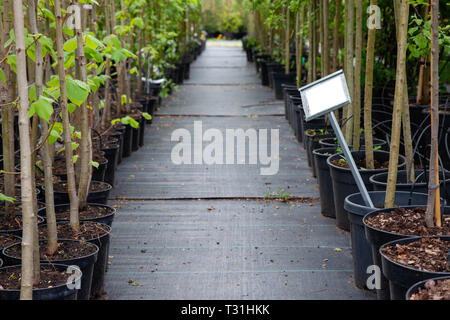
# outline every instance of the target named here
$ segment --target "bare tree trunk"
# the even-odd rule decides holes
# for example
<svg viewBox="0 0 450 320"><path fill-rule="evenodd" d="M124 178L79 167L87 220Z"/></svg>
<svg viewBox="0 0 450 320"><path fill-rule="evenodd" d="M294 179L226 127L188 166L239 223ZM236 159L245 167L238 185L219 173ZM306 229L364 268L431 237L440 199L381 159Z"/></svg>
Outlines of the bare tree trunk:
<svg viewBox="0 0 450 320"><path fill-rule="evenodd" d="M361 125L360 121L361 105L361 71L362 49L363 36L362 33L362 0L355 0L356 12L356 26L355 49L355 57L354 82L353 107L353 115L354 113L353 122L354 126L353 131L353 150L360 150L360 129Z"/></svg>
<svg viewBox="0 0 450 320"><path fill-rule="evenodd" d="M30 135L28 112L29 107L28 94L27 68L25 47L24 24L24 17L22 4L22 0L15 0L13 3L14 29L16 41L16 51L17 79L19 94L19 125L21 156L21 189L22 211L23 226L22 245L22 257L21 300L32 300L33 281L34 269L33 263L34 233L35 228L34 221L35 214L33 210L33 206L31 174L31 160Z"/></svg>
<svg viewBox="0 0 450 320"><path fill-rule="evenodd" d="M102 116L101 125L102 128L106 128L111 120L111 97L110 92L111 82L110 78L111 74L111 59L107 58L106 61L106 71L105 71L107 78L105 82L105 87L104 91L105 93L105 97L104 108ZM110 1L106 0L105 5L105 19L106 35L111 35L111 20L110 11L111 13Z"/></svg>
<svg viewBox="0 0 450 320"><path fill-rule="evenodd" d="M439 188L439 176L438 153L439 115L439 30L438 32L439 25L438 21L439 9L439 0L432 0L431 7L431 102L431 126L432 130L431 139L430 172L428 199L426 215L426 221L427 227L431 227L435 226L441 227L440 195Z"/></svg>
<svg viewBox="0 0 450 320"><path fill-rule="evenodd" d="M85 101L81 106L80 120L81 124L81 139L79 148L80 160L79 158L80 163L78 175L79 179L78 189L79 207L83 211L87 205L87 200L92 174L91 160L92 160L91 138L91 134L87 104ZM76 57L75 59L80 75L80 80L86 83L87 81L86 59L84 53L83 30L75 30L77 41L77 48L75 53ZM75 5L79 5L79 1L75 0ZM77 230L78 226L72 226Z"/></svg>
<svg viewBox="0 0 450 320"><path fill-rule="evenodd" d="M297 68L297 87L300 88L302 79L303 48L304 26L305 8L305 4L301 5L300 10L297 14L297 20L298 18L297 25L297 64L296 62Z"/></svg>
<svg viewBox="0 0 450 320"><path fill-rule="evenodd" d="M406 57L407 35L409 12L409 5L407 0L399 0L398 6L399 12L398 19L397 60L396 82L393 113L391 137L390 150L389 168L385 202L385 207L389 208L394 206L398 168L398 164L400 140L402 113L404 101L404 88L406 85L406 80L405 76L406 70Z"/></svg>
<svg viewBox="0 0 450 320"><path fill-rule="evenodd" d="M346 48L345 46L346 54L345 65L346 78L350 95L353 102L354 96L354 74L353 70L354 48L354 43L353 39L354 35L354 2L355 1L351 0L346 2ZM352 103L345 108L344 112L347 119L346 124L344 128L344 135L346 140L349 145L351 145L353 136L352 134L353 130L353 108L354 103Z"/></svg>
<svg viewBox="0 0 450 320"><path fill-rule="evenodd" d="M285 74L288 75L290 71L290 11L289 4L286 4L286 19L285 38Z"/></svg>
<svg viewBox="0 0 450 320"><path fill-rule="evenodd" d="M334 71L338 71L338 64L339 44L339 28L340 20L339 22L340 14L340 10L341 0L336 0L335 3L336 6L335 11L334 23L333 34L333 69Z"/></svg>
<svg viewBox="0 0 450 320"><path fill-rule="evenodd" d="M323 15L323 38L322 59L322 76L327 76L330 72L330 64L329 60L330 56L329 37L329 7L328 0L323 0L323 9L322 7Z"/></svg>
<svg viewBox="0 0 450 320"><path fill-rule="evenodd" d="M66 77L64 65L63 35L62 30L63 23L61 11L61 4L60 0L55 0L56 33L57 56L58 62L58 71L60 83L60 90L61 94L60 99L62 117L66 162L67 180L70 203L70 223L73 229L78 230L79 228L79 201L76 189L72 144L69 119L67 96Z"/></svg>
<svg viewBox="0 0 450 320"><path fill-rule="evenodd" d="M314 54L313 53L315 49L314 50L313 36L315 32L313 24L313 5L314 4L310 3L308 9L308 46L309 44L308 53L308 69L307 82L308 84L312 82L313 82L313 58Z"/></svg>
<svg viewBox="0 0 450 320"><path fill-rule="evenodd" d="M0 103L2 106L2 134L3 156L3 169L7 172L15 172L14 145L14 108L12 104L13 96L11 87L9 87L11 78L13 77L12 70L5 60L0 66L0 70L2 70L5 76L5 82L0 80ZM9 32L11 25L9 13L10 4L8 0L3 0L3 15L0 20L0 57L5 57L9 51L9 47L5 49L4 45L9 38ZM15 176L10 174L4 174L4 193L6 196L13 197L15 196ZM5 201L5 215L10 219L14 218L13 204Z"/></svg>
<svg viewBox="0 0 450 320"><path fill-rule="evenodd" d="M365 145L365 149L366 165L367 169L374 169L374 152L373 148L372 115L373 80L374 57L376 34L376 28L372 26L368 31L368 35L366 57L365 84L364 95L365 93L364 102L364 127ZM378 0L370 0L370 5L374 6L378 4Z"/></svg>

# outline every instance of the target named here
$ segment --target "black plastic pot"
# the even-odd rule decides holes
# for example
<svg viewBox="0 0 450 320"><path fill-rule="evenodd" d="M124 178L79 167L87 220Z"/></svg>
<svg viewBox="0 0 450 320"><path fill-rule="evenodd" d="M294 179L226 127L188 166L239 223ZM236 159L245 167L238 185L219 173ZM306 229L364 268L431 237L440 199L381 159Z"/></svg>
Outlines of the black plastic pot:
<svg viewBox="0 0 450 320"><path fill-rule="evenodd" d="M118 145L111 145L106 149L101 150L105 152L105 156L108 160L109 165L107 167L105 172L104 181L114 187L115 185L115 174L118 164L118 162L120 154L120 146Z"/></svg>
<svg viewBox="0 0 450 320"><path fill-rule="evenodd" d="M62 285L45 289L33 289L33 293L32 300L43 300L47 301L52 300L77 300L77 296L78 290L75 288L69 288L66 283ZM0 301L11 301L20 299L20 290L0 290ZM59 264L55 264L41 264L41 267L50 267L59 271L63 272L67 271L67 265ZM5 267L0 269L0 272L10 270L16 270L20 271L21 266L19 265ZM79 281L82 275L75 275L74 282Z"/></svg>
<svg viewBox="0 0 450 320"><path fill-rule="evenodd" d="M140 132L142 128L141 129L141 125L140 124L138 128L132 128L132 151L134 152L138 150L139 150ZM140 123L141 121L139 120L138 122Z"/></svg>
<svg viewBox="0 0 450 320"><path fill-rule="evenodd" d="M140 127L139 134L139 147L145 146L144 145L145 129L146 119L143 117L141 117L139 127Z"/></svg>
<svg viewBox="0 0 450 320"><path fill-rule="evenodd" d="M107 215L101 217L88 219L82 219L80 216L80 222L96 222L108 225L111 228L116 213L116 209L110 206L102 204L88 203L88 206L95 206L106 207L110 209L111 213ZM56 221L59 222L66 222L70 221L67 219L63 219L60 217L58 217L58 213L61 212L68 210L70 206L70 204L63 204L61 205L55 205ZM38 215L41 215L46 216L46 209L45 207L38 210Z"/></svg>
<svg viewBox="0 0 450 320"><path fill-rule="evenodd" d="M151 97L149 103L149 111L148 113L153 117L158 106L158 98L156 97ZM152 124L153 119L149 119L151 120L146 120L147 125L148 124Z"/></svg>
<svg viewBox="0 0 450 320"><path fill-rule="evenodd" d="M326 217L335 218L335 211L333 189L329 166L328 167L327 161L328 157L336 153L336 148L323 148L314 150L313 151L314 160L317 171L317 176L319 187L320 197L321 211L322 215Z"/></svg>
<svg viewBox="0 0 450 320"><path fill-rule="evenodd" d="M268 74L268 70L267 65L270 63L274 63L268 60L263 60L259 62L260 70L261 81L261 85L266 86L270 85L269 84Z"/></svg>
<svg viewBox="0 0 450 320"><path fill-rule="evenodd" d="M0 257L0 268L3 267L3 261Z"/></svg>
<svg viewBox="0 0 450 320"><path fill-rule="evenodd" d="M105 175L107 168L108 164L108 160L106 159L104 162L100 163L99 164L98 168L93 167L93 169L92 180L99 181L104 181L105 179Z"/></svg>
<svg viewBox="0 0 450 320"><path fill-rule="evenodd" d="M299 94L296 93L298 93L297 89L292 89L291 90L292 86L286 85L281 85L284 86L284 100L285 114L285 118L288 119L289 117L288 115L289 105L291 102L290 97L296 97L300 98Z"/></svg>
<svg viewBox="0 0 450 320"><path fill-rule="evenodd" d="M273 78L274 83L273 84L274 89L275 93L275 99L281 100L283 99L283 95L282 84L294 85L295 83L296 74L295 73L291 73L286 75L285 73L274 73Z"/></svg>
<svg viewBox="0 0 450 320"><path fill-rule="evenodd" d="M93 278L91 288L91 297L95 298L100 297L104 294L104 283L105 275L109 259L109 251L111 235L111 229L109 225L105 225L105 227L109 228L109 232L102 236L98 238L87 241L94 244L99 247L98 257L96 262L94 266L93 274Z"/></svg>
<svg viewBox="0 0 450 320"><path fill-rule="evenodd" d="M122 156L123 158L128 157L130 156L132 152L133 136L132 127L128 125L126 125L125 128L125 132L123 138L124 138L123 145L123 151Z"/></svg>
<svg viewBox="0 0 450 320"><path fill-rule="evenodd" d="M341 229L348 231L350 230L350 225L348 217L344 207L345 198L349 195L360 192L358 188L350 169L337 166L331 162L334 160L339 160L343 155L342 153L331 156L327 159L327 163L330 168L330 172L332 179L335 206L336 220L336 225ZM358 170L368 190L369 191L373 191L373 186L368 182L370 177L375 174L387 171L387 167L382 169L366 170ZM379 161L382 163L389 160L389 152L381 151L374 151L374 159ZM356 160L365 158L365 151L353 151L352 154L354 159ZM405 158L401 155L399 158L399 168L405 167Z"/></svg>
<svg viewBox="0 0 450 320"><path fill-rule="evenodd" d="M308 166L312 167L313 175L313 177L317 177L317 172L313 156L313 150L321 148L319 144L320 139L321 139L334 136L334 133L318 134L312 134L308 132L310 130L308 130L304 133L304 137L306 138L306 148L307 154ZM326 127L322 129L326 130Z"/></svg>
<svg viewBox="0 0 450 320"><path fill-rule="evenodd" d="M450 276L445 276L441 277L438 277L425 280L421 281L418 282L409 288L406 294L405 298L406 300L410 300L411 296L414 294L418 293L419 289L423 289L427 281L428 282L430 280L439 281L446 280L450 279Z"/></svg>
<svg viewBox="0 0 450 320"><path fill-rule="evenodd" d="M372 256L374 264L382 268L382 264L381 257L379 251L380 247L386 243L396 240L407 238L412 236L398 234L378 229L375 228L367 224L367 218L375 216L383 212L391 211L395 208L389 208L387 209L381 209L373 211L364 216L363 221L365 231L366 239L370 243L372 252ZM389 284L387 279L381 273L381 279L380 288L377 292L377 300L389 300L390 298ZM418 206L402 206L402 208L414 208Z"/></svg>
<svg viewBox="0 0 450 320"><path fill-rule="evenodd" d="M345 200L344 208L347 213L350 222L351 242L353 260L354 276L355 283L358 288L363 288L367 289L366 283L369 276L366 272L368 267L374 264L371 250L372 248L366 237L364 226L363 219L366 214L374 211L374 209L366 206L364 201L360 193L356 193L348 196ZM395 200L394 202L396 206L406 206L410 205L417 206L426 206L428 195L421 193L412 193L399 191L395 193ZM382 191L370 191L369 195L375 207L384 207L386 192Z"/></svg>
<svg viewBox="0 0 450 320"><path fill-rule="evenodd" d="M87 201L90 203L107 204L109 194L112 188L112 186L106 182L96 181L91 181L91 184L99 184L103 186L102 190L98 191L89 191ZM65 204L69 203L69 196L67 191L62 192L60 191L54 191L54 199L55 205L61 204Z"/></svg>
<svg viewBox="0 0 450 320"><path fill-rule="evenodd" d="M78 300L89 300L94 267L94 265L97 259L99 248L94 244L90 243L88 244L95 247L95 252L92 253L86 256L73 259L55 260L51 260L51 263L62 264L68 266L75 265L73 266L78 266L82 273L81 282L81 287L78 292ZM21 263L21 258L17 258L12 256L7 253L9 248L16 246L21 244L15 244L8 247L3 250L3 253L6 260L13 265L17 265ZM77 240L62 239L58 239L58 242L82 242ZM41 263L48 263L48 260L41 260ZM40 240L40 242L46 242L46 240Z"/></svg>
<svg viewBox="0 0 450 320"><path fill-rule="evenodd" d="M274 86L274 74L279 72L283 72L284 68L278 63L276 62L272 62L274 63L269 63L267 64L268 80L268 86L271 88L275 87Z"/></svg>
<svg viewBox="0 0 450 320"><path fill-rule="evenodd" d="M118 157L117 164L120 164L122 161L123 152L124 138L125 130L126 130L125 126L120 126L116 128L116 130L117 134L115 134L112 136L119 140L119 152L117 156ZM114 169L116 169L117 165L116 164ZM111 164L111 162L109 159L108 160ZM107 151L103 150L101 151L105 151L105 152Z"/></svg>
<svg viewBox="0 0 450 320"><path fill-rule="evenodd" d="M404 300L407 292L409 288L418 282L421 281L444 276L450 276L450 272L434 272L418 270L407 266L402 265L387 258L382 252L384 247L400 244L404 245L420 239L422 237L409 237L411 238L402 239L389 242L381 246L379 250L381 257L383 274L389 281L390 296L392 300ZM446 241L450 241L450 236L441 236L440 239Z"/></svg>
<svg viewBox="0 0 450 320"><path fill-rule="evenodd" d="M18 229L12 230L0 230L0 234L3 233L5 233L15 235L20 237L21 235L22 237L22 228ZM38 215L37 217L38 221L38 225L44 223L44 218ZM0 213L0 216L4 216L5 215L4 213ZM21 214L16 214L16 216L21 216Z"/></svg>

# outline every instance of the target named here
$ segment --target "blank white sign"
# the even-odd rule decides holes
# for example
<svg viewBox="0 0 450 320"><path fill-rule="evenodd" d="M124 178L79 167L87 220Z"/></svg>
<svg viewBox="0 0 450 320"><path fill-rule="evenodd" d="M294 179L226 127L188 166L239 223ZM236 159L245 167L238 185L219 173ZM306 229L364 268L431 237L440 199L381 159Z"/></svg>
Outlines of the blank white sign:
<svg viewBox="0 0 450 320"><path fill-rule="evenodd" d="M350 103L350 98L348 94L348 89L346 84L345 77L342 71L339 71L327 77L326 77L300 89L302 96L303 105L305 114L307 120L324 114Z"/></svg>

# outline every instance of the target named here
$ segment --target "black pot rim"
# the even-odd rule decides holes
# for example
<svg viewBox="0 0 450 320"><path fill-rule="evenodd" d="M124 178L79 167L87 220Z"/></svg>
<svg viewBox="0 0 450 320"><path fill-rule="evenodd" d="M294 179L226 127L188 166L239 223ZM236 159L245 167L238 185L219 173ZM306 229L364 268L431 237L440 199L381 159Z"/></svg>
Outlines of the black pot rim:
<svg viewBox="0 0 450 320"><path fill-rule="evenodd" d="M89 242L95 240L101 239L101 238L110 234L111 234L112 230L112 227L111 227L106 224L99 222L95 221L91 221L87 220L86 221L80 220L80 224L83 223L93 223L101 225L104 227L105 227L109 230L106 233L99 236L95 238L87 239L84 241ZM67 220L63 220L61 221L57 221L56 225L61 224L67 224L71 223ZM75 239L70 239L73 240L77 240ZM58 237L58 241L60 240ZM63 238L62 240L64 240Z"/></svg>
<svg viewBox="0 0 450 320"><path fill-rule="evenodd" d="M331 156L327 159L327 164L334 169L343 172L349 172L352 170L349 168L345 168L338 166L334 165L331 161L333 157L344 155L344 153L338 153ZM363 170L359 169L358 171L360 172L369 173L373 173L375 174L384 172L388 170L387 168L383 168L381 169L377 169ZM404 156L400 155L399 154L399 159L398 168L402 167L406 164L406 160ZM374 150L374 155L379 154L388 154L389 156L389 152L380 150ZM351 153L364 152L364 150L359 150L361 151L351 151Z"/></svg>
<svg viewBox="0 0 450 320"><path fill-rule="evenodd" d="M344 203L349 203L356 208L366 208L368 207L364 205L356 204L357 203L351 201L351 198L362 194L358 192L347 196L344 201ZM428 195L424 193L414 192L413 193L406 191L397 191L394 193L399 194L423 195L428 196ZM368 191L369 195L369 196L373 194L384 194L387 192L385 191ZM379 210L376 208L375 207L374 211L370 212L371 213ZM419 207L416 205L412 206L415 207ZM382 210L384 209L379 209Z"/></svg>
<svg viewBox="0 0 450 320"><path fill-rule="evenodd" d="M101 181L97 181L93 180L92 179L91 184L93 183L102 184L107 186L107 189L103 190L95 191L90 191L87 193L92 194L94 194L109 191L113 188L109 183ZM54 191L54 193L64 194L68 194L68 192L64 191ZM60 183L64 183L68 181L63 180L65 181L59 181Z"/></svg>
<svg viewBox="0 0 450 320"><path fill-rule="evenodd" d="M409 300L412 294L417 292L417 289L422 288L425 284L427 282L431 280L437 281L450 279L450 275L446 276L439 277L433 278L432 278L425 280L420 281L412 285L408 290L406 294L406 300Z"/></svg>
<svg viewBox="0 0 450 320"><path fill-rule="evenodd" d="M337 153L336 152L337 147L325 147L323 148L319 148L312 151L314 155L316 155L320 157L329 157ZM334 150L334 152L330 154L325 154L320 152L322 151L325 152L325 150L330 151Z"/></svg>
<svg viewBox="0 0 450 320"><path fill-rule="evenodd" d="M116 208L113 207L105 204L87 203L88 206L97 206L106 207L112 209L112 211L110 214L100 217L102 218L106 218L112 216L116 214ZM80 219L80 222L85 222L92 221L99 218ZM59 204L54 206L55 208L55 212L58 207L66 206L68 207L71 205L67 203L68 204ZM70 221L67 219L68 220L63 219L59 219L58 223L59 222L61 222ZM40 209L36 212L42 211L46 209L46 207L44 207Z"/></svg>
<svg viewBox="0 0 450 320"><path fill-rule="evenodd" d="M64 265L64 261L68 261L80 259L84 259L92 256L98 254L99 250L98 246L90 242L70 239L59 239L56 241L61 242L70 242L89 243L89 245L93 245L96 249L95 252L89 254L84 256L61 260L51 260L52 264L54 261L57 265L59 263ZM6 247L2 250L2 254L6 257L8 257L14 259L18 259L22 260L19 258L6 254L7 249L8 249L20 243L16 243ZM41 263L45 263L49 261L47 260L40 260ZM49 240L44 239L46 240L39 240L39 242L44 242Z"/></svg>
<svg viewBox="0 0 450 320"><path fill-rule="evenodd" d="M379 252L380 256L388 261L393 264L411 271L416 272L427 274L435 274L438 276L450 276L450 272L437 272L421 270L415 269L408 266L403 265L393 261L383 254L382 249L388 246L394 245L395 244L401 242L407 241L412 242L419 239L424 238L447 238L449 242L450 240L450 236L435 236L425 237L416 236L412 237L408 237L403 239L395 240L386 243L381 246L380 245Z"/></svg>
<svg viewBox="0 0 450 320"><path fill-rule="evenodd" d="M322 146L324 142L325 143L329 143L331 148L331 141L329 140L333 139L333 142L336 142L337 138L335 137L330 137L332 138L327 138L321 139L319 143L322 142ZM380 143L380 145L383 145L387 143L386 141L381 139L375 138L373 138L374 146L376 145L376 142ZM361 140L364 140L363 136L362 138L361 136ZM381 151L379 150L373 150L376 151ZM334 144L336 143L332 143ZM327 145L326 147L328 147ZM384 144L381 144L382 143Z"/></svg>
<svg viewBox="0 0 450 320"><path fill-rule="evenodd" d="M49 288L45 288L35 289L33 287L33 292L41 292L49 290L55 290L64 286L67 286L67 284L63 284L61 285ZM46 266L55 267L53 266L61 267L61 269L67 269L68 266L60 263L50 263L52 264L45 263L41 263L40 266ZM9 266L1 267L0 270L4 270L10 268L21 268L21 265L12 265L14 266ZM0 291L5 292L20 292L20 289L16 290L12 289L0 289ZM79 278L74 279L77 281L81 280L82 275L79 275Z"/></svg>
<svg viewBox="0 0 450 320"><path fill-rule="evenodd" d="M369 181L373 184L375 184L379 186L387 186L387 182L383 182L378 180L375 180L380 176L386 174L386 172L383 172L372 175L369 179ZM407 187L413 187L413 185L418 187L422 187L427 185L427 183L425 182L417 182L415 183L401 183L402 186ZM447 171L444 175L448 175L449 178L441 181L441 184L445 182L446 183L450 184L450 172ZM403 172L407 172L405 171L407 170L403 169L402 170L398 170L398 173ZM421 171L424 169L419 169L417 170ZM440 169L439 173L443 172Z"/></svg>

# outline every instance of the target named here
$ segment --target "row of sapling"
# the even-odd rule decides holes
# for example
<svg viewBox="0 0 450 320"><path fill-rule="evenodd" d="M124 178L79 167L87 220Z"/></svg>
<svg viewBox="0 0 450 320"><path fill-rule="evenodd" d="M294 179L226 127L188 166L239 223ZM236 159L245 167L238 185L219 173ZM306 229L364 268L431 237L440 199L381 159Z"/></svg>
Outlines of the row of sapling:
<svg viewBox="0 0 450 320"><path fill-rule="evenodd" d="M193 31L198 33L199 5L195 0L175 3L160 1L122 1L106 0L100 4L95 1L86 1L92 7L84 9L85 1L47 1L29 0L25 2L4 0L0 12L0 104L2 109L3 181L1 200L5 201L5 214L0 217L2 223L22 228L22 246L11 249L11 255L20 259L22 263L20 287L22 299L33 299L33 287L39 286L41 271L40 262L76 256L78 250L64 245L58 239L62 231L65 238L88 239L93 235L79 216L89 208L88 198L92 185L92 171L99 164L93 159L98 147L93 139L92 129L99 122L98 133L109 132L116 121L137 127L136 109L132 107L132 94L131 79L137 76L138 91L142 92L141 80L146 66L157 76L163 76L164 68L171 65L185 51L175 41L182 34L185 40L181 43L188 47L193 39ZM40 175L45 193L45 207L46 223L45 228L38 227L36 187L36 175ZM63 213L67 214L70 228L56 222L61 209L55 207L54 192L67 192L69 203L63 207ZM20 138L20 172L16 172L14 117L18 108L18 123ZM64 162L66 181L55 181L55 161ZM108 231L97 223L95 234ZM17 177L20 173L20 193L16 190ZM16 214L19 209L22 214L20 222ZM176 21L171 21L172 14L176 12ZM149 119L150 114L137 112ZM87 245L82 242L75 242L81 247ZM113 86L117 80L118 91ZM164 57L168 53L173 54L168 58ZM72 252L61 252L69 248Z"/></svg>

